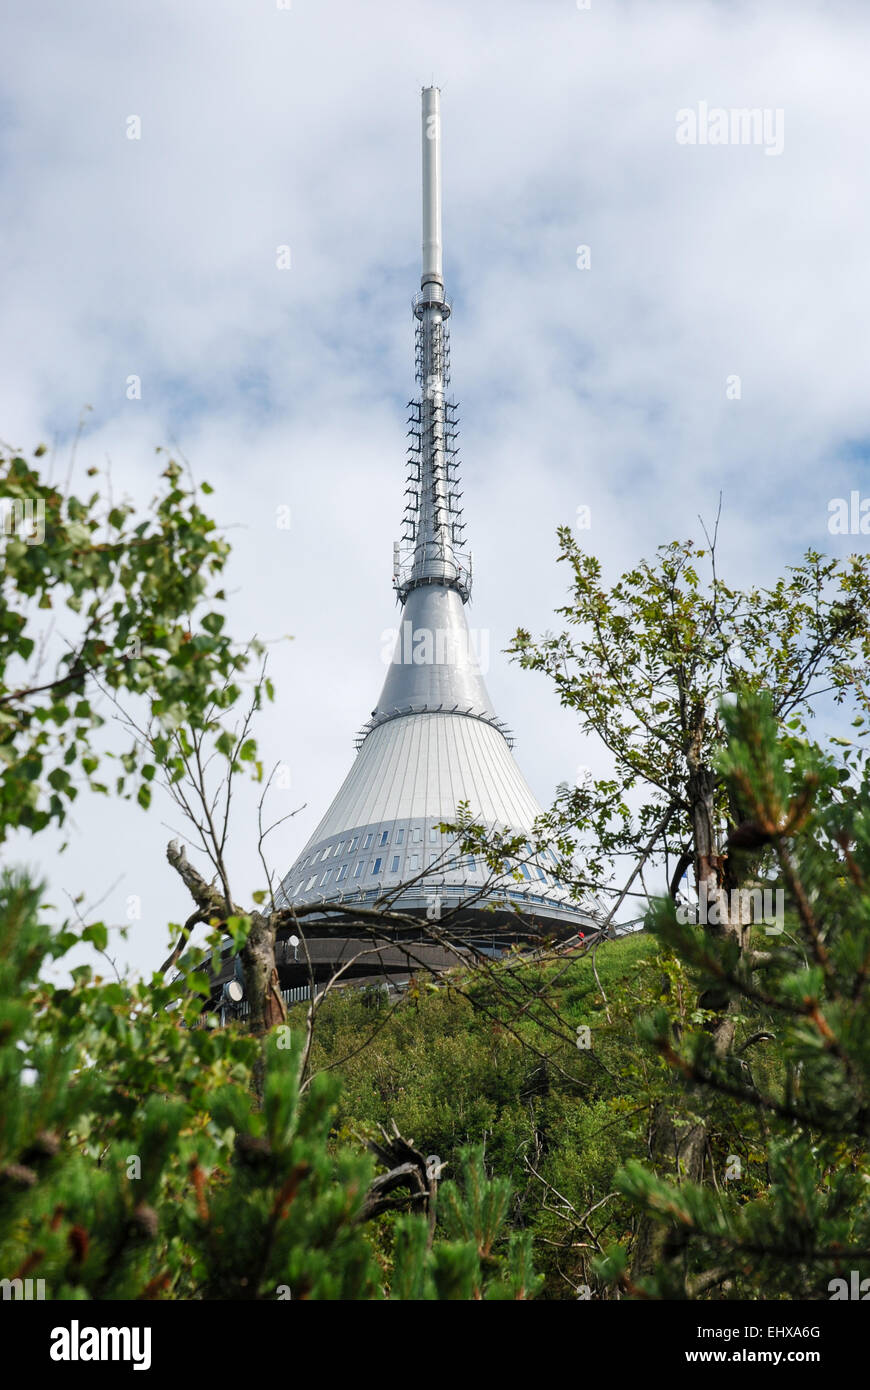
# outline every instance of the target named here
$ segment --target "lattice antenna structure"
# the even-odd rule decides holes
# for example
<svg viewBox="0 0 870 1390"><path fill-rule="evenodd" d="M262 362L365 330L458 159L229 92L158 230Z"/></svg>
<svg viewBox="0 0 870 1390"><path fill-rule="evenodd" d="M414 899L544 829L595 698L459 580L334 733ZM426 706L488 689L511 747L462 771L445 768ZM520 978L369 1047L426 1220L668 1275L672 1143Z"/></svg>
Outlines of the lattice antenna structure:
<svg viewBox="0 0 870 1390"><path fill-rule="evenodd" d="M450 381L449 301L445 297L442 262L441 191L441 121L439 89L424 89L422 108L423 201L423 247L421 288L411 303L415 321L415 369L419 395L409 403L406 496L402 539L394 546L394 586L403 605L412 589L428 583L455 588L466 603L471 593L472 557L466 550L459 478L458 403L448 396Z"/></svg>

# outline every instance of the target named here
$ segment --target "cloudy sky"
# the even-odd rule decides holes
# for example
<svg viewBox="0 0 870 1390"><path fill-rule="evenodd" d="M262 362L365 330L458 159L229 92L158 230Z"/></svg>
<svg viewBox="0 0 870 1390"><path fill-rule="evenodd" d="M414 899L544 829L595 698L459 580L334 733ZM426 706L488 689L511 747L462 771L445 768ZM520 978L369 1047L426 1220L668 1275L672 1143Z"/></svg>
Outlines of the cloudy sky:
<svg viewBox="0 0 870 1390"><path fill-rule="evenodd" d="M274 794L273 815L304 807L270 839L275 869L287 869L338 788L383 680L383 632L396 622L390 570L403 502L405 403L413 393L411 296L419 284L419 89L435 81L443 91L445 273L452 301L453 391L461 403L465 509L477 577L470 624L488 634L490 694L517 736L517 757L542 803L582 764L606 766L546 685L500 656L516 625L547 629L567 578L556 562L555 527L591 507L588 541L612 575L670 539L699 535L698 512L711 521L722 489L721 566L732 582L767 582L810 545L843 554L870 539L828 535L828 501L870 486L867 324L870 211L867 152L870 9L865 3L595 0L584 10L573 0L364 0L150 0L6 5L0 32L5 60L0 109L0 304L0 438L28 451L44 439L61 475L83 407L89 406L77 467L111 464L115 490L147 504L160 467L154 447L178 448L216 492L208 501L233 541L231 628L269 639L278 697L257 730L266 762L290 766L291 786ZM127 954L136 966L154 965L189 903L164 857L169 807L119 809L80 798L64 856L46 861L53 841L15 842L13 856L42 864L55 894L108 895L99 915L120 924L131 894L143 902ZM766 110L777 143L678 143L679 112L723 109ZM235 895L242 902L259 884L252 798L239 798L231 863ZM126 399L129 376L141 378L141 400ZM291 247L291 269L278 269L278 247Z"/></svg>

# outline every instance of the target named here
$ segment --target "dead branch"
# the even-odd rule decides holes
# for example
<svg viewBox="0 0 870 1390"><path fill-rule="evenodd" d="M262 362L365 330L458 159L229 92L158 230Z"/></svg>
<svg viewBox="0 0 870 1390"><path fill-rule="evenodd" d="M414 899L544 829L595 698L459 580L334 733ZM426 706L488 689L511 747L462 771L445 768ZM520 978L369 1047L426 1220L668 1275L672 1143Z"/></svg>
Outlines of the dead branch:
<svg viewBox="0 0 870 1390"><path fill-rule="evenodd" d="M366 1146L390 1171L372 1180L357 1219L358 1223L369 1220L385 1211L400 1209L421 1210L430 1214L430 1229L434 1222L434 1205L438 1183L444 1165L434 1158L428 1159L414 1147L413 1141L404 1140L393 1120L393 1135L379 1125L384 1142L368 1141Z"/></svg>

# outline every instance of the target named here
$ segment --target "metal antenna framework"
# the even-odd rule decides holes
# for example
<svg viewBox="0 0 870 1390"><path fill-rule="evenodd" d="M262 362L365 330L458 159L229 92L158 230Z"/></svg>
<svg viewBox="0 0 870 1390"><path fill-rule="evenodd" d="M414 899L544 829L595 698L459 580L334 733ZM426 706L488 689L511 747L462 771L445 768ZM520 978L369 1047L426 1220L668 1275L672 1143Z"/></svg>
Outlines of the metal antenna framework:
<svg viewBox="0 0 870 1390"><path fill-rule="evenodd" d="M441 209L441 125L439 88L432 87L422 90L423 244L421 288L411 303L416 322L415 362L419 396L408 404L408 469L402 539L394 545L394 586L403 605L412 589L429 583L455 588L466 603L471 591L472 557L464 548L464 529L459 481L458 403L447 397L450 380L450 350L448 320L452 309L443 292Z"/></svg>

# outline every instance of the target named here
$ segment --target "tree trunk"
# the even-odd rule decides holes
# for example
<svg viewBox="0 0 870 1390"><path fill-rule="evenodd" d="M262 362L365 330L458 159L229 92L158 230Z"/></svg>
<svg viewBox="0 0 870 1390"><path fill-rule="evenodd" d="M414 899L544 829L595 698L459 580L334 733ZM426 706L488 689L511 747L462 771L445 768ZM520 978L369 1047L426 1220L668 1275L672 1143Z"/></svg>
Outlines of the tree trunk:
<svg viewBox="0 0 870 1390"><path fill-rule="evenodd" d="M649 1141L650 1154L658 1169L666 1168L679 1182L683 1178L697 1183L702 1179L706 1144L706 1130L702 1122L675 1121L668 1104L660 1101L654 1105ZM664 1257L668 1234L666 1224L644 1213L640 1220L632 1267L632 1280L651 1274Z"/></svg>
<svg viewBox="0 0 870 1390"><path fill-rule="evenodd" d="M254 911L250 914L251 926L247 941L241 953L246 995L249 1004L251 1030L255 1036L261 1036L277 1025L286 1022L286 1009L281 991L275 957L276 924L273 916ZM219 890L208 884L188 860L183 846L171 841L166 851L168 860L182 878L196 904L200 921L223 925L228 917L244 915L242 911L227 901ZM175 949L167 965L177 958L179 948Z"/></svg>
<svg viewBox="0 0 870 1390"><path fill-rule="evenodd" d="M721 853L717 843L715 802L716 774L699 759L704 716L698 710L694 734L687 751L688 768L687 789L692 830L695 874L702 922L711 934L735 937L742 951L744 942L743 904L739 894L733 896L730 889L738 887L733 863ZM670 1169L678 1180L701 1181L707 1142L706 1124L675 1121L667 1102L655 1104L650 1140L650 1156L658 1169ZM663 1257L668 1235L666 1224L646 1213L640 1222L632 1269L633 1279L651 1274ZM716 1012L717 1017L705 1025L713 1035L716 1056L723 1057L732 1049L736 1026L733 1006L727 996L718 990L708 990L698 999L702 1008Z"/></svg>
<svg viewBox="0 0 870 1390"><path fill-rule="evenodd" d="M251 915L251 928L241 956L246 992L250 1009L250 1026L254 1036L261 1036L286 1020L286 1007L281 992L278 972L275 959L275 929L270 917L254 911Z"/></svg>

